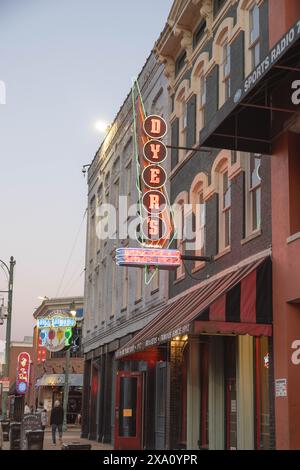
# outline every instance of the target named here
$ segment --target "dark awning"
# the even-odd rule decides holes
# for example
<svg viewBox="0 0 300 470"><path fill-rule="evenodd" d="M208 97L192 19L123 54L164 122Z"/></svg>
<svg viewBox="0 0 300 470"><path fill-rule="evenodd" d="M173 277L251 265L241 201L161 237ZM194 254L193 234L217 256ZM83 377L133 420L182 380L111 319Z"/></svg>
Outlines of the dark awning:
<svg viewBox="0 0 300 470"><path fill-rule="evenodd" d="M163 309L159 315L137 334L123 347L116 352L116 357L120 358L166 342L178 336L190 333L218 333L249 334L255 336L272 336L272 321L271 294L272 290L271 271L271 261L269 257L263 257L254 261L233 267L226 271L200 283L196 288L189 292L176 297Z"/></svg>
<svg viewBox="0 0 300 470"><path fill-rule="evenodd" d="M299 80L300 64L300 19L296 23L269 52L269 53L243 82L235 93L220 109L203 129L200 134L200 147L207 147L228 149L268 154L272 154L272 144L278 136L293 124L300 109L299 104L293 104L291 97L293 92L292 85L294 81Z"/></svg>

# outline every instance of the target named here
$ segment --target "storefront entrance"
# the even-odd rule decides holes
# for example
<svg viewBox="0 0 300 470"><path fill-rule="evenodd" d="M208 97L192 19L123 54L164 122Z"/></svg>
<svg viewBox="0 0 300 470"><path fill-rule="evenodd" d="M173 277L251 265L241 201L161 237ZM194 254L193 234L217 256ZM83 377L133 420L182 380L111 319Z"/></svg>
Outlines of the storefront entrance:
<svg viewBox="0 0 300 470"><path fill-rule="evenodd" d="M141 414L142 406L142 373L138 372L119 371L116 378L116 391L115 414L115 449L122 450L138 450L142 448L142 418Z"/></svg>

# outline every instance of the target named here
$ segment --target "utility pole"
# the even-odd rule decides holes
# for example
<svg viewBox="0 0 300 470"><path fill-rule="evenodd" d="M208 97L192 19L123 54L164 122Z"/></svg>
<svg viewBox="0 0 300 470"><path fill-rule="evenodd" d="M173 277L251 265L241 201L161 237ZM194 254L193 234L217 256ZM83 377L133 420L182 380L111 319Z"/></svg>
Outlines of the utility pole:
<svg viewBox="0 0 300 470"><path fill-rule="evenodd" d="M67 431L67 409L68 405L69 387L69 379L70 357L72 345L72 343L67 350L66 352L65 361L65 374L64 391L63 412L64 417L63 422L63 432ZM70 306L69 310L71 315L76 319L76 309L75 302L73 301Z"/></svg>
<svg viewBox="0 0 300 470"><path fill-rule="evenodd" d="M6 337L5 354L4 375L5 377L9 377L10 353L11 332L12 316L12 309L13 291L14 271L14 267L16 263L12 255L10 259L10 264L9 268L2 260L1 262L6 268L9 275L8 286L8 307L7 314ZM2 393L2 416L5 420L7 417L7 407L8 391Z"/></svg>
<svg viewBox="0 0 300 470"><path fill-rule="evenodd" d="M71 345L66 352L65 361L65 372L64 393L63 409L64 413L63 426L63 432L67 431L67 408L68 404L69 386L69 375L70 359L70 355Z"/></svg>

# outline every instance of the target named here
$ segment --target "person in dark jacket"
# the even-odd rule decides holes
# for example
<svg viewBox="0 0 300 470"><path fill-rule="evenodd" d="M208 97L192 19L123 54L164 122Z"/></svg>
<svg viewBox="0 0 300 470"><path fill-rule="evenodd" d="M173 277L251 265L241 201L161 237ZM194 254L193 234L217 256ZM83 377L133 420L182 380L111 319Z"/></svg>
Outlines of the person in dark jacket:
<svg viewBox="0 0 300 470"><path fill-rule="evenodd" d="M53 445L56 445L56 429L58 429L59 439L60 445L62 442L62 435L63 415L64 415L63 408L58 400L56 400L54 404L54 406L51 411L50 422L50 424L52 428L52 437Z"/></svg>

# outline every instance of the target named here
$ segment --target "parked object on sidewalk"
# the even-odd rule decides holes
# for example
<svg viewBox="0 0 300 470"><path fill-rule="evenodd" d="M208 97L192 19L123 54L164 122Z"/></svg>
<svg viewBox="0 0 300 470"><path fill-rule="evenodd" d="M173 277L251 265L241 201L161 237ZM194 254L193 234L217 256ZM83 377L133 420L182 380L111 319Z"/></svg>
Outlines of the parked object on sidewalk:
<svg viewBox="0 0 300 470"><path fill-rule="evenodd" d="M61 449L62 450L91 450L91 444L83 444L77 441L73 441L75 442L63 443Z"/></svg>
<svg viewBox="0 0 300 470"><path fill-rule="evenodd" d="M19 447L23 450L27 449L27 445L28 443L27 439L26 434L29 431L42 431L41 426L41 422L40 415L38 414L27 414L29 415L25 415L21 424L21 447Z"/></svg>
<svg viewBox="0 0 300 470"><path fill-rule="evenodd" d="M9 439L9 435L10 421L8 420L2 420L1 423L2 431L2 435L3 441L8 441Z"/></svg>
<svg viewBox="0 0 300 470"><path fill-rule="evenodd" d="M21 429L21 423L17 422L11 422L10 425L9 439L10 443L10 450L18 450L20 449Z"/></svg>
<svg viewBox="0 0 300 470"><path fill-rule="evenodd" d="M25 432L26 446L26 450L43 450L44 436L44 430L39 429L41 430L37 430L33 431L29 430Z"/></svg>

